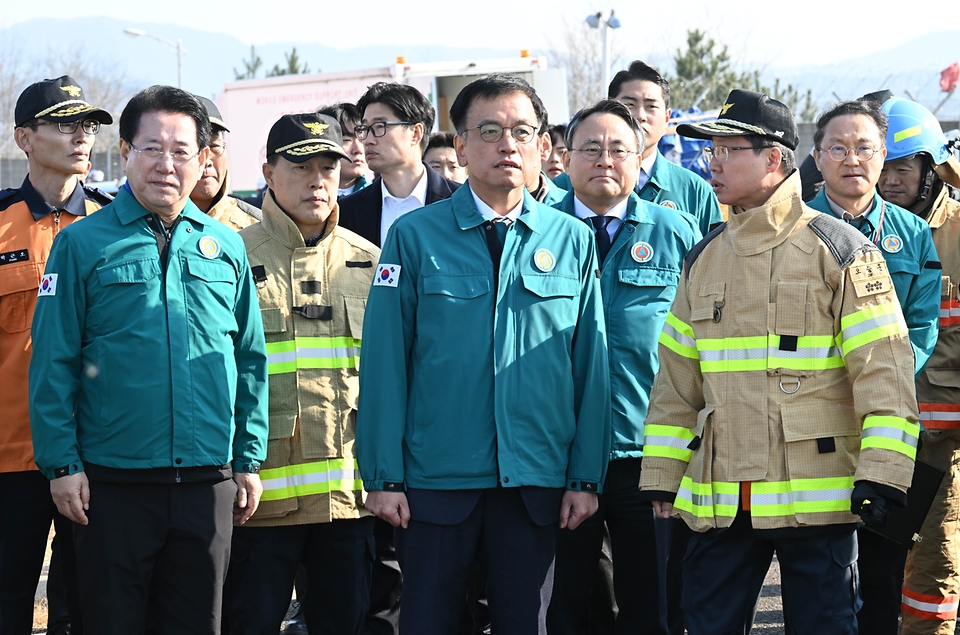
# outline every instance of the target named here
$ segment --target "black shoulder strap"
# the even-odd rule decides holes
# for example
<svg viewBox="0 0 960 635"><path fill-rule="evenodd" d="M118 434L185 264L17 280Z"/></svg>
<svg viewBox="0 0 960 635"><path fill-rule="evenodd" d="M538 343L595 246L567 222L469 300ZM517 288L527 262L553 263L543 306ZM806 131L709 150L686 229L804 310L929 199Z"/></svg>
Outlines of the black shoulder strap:
<svg viewBox="0 0 960 635"><path fill-rule="evenodd" d="M715 226L704 238L688 251L684 258L687 271L689 272L693 264L708 244L722 232L726 226L726 221Z"/></svg>
<svg viewBox="0 0 960 635"><path fill-rule="evenodd" d="M842 269L846 269L854 260L864 253L878 249L858 231L846 223L839 220L829 214L821 213L811 220L808 226L820 239L828 247Z"/></svg>
<svg viewBox="0 0 960 635"><path fill-rule="evenodd" d="M262 210L258 208L243 200L237 199L237 203L239 208L244 212L258 221L262 221Z"/></svg>
<svg viewBox="0 0 960 635"><path fill-rule="evenodd" d="M90 187L84 185L83 190L85 197L100 204L101 206L105 206L113 201L113 197L99 189Z"/></svg>

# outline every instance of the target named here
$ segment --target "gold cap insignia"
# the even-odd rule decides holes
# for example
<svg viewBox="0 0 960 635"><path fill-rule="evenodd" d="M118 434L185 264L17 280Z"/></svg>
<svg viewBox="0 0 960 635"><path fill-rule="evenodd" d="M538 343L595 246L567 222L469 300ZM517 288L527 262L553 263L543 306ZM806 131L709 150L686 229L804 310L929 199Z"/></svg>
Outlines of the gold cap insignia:
<svg viewBox="0 0 960 635"><path fill-rule="evenodd" d="M303 125L310 130L313 134L318 135L322 135L329 126L329 124L325 124L312 122L308 122Z"/></svg>
<svg viewBox="0 0 960 635"><path fill-rule="evenodd" d="M729 104L724 104L721 109L721 116L724 116L729 109L734 105L736 104L732 103L727 103Z"/></svg>
<svg viewBox="0 0 960 635"><path fill-rule="evenodd" d="M81 94L81 88L77 86L64 86L60 87L62 91L66 92L69 96L76 98Z"/></svg>

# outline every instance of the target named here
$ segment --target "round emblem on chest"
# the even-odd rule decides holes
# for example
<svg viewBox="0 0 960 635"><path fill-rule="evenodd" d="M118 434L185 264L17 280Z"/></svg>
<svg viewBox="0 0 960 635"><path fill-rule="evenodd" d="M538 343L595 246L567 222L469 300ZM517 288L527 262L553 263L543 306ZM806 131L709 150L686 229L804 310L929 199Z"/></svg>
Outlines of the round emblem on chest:
<svg viewBox="0 0 960 635"><path fill-rule="evenodd" d="M897 253L901 251L903 247L903 242L901 238L894 234L888 234L882 238L881 243L883 249L889 253Z"/></svg>
<svg viewBox="0 0 960 635"><path fill-rule="evenodd" d="M208 236L202 236L198 243L198 249L203 256L209 259L217 258L221 252L221 247L219 242L215 238Z"/></svg>
<svg viewBox="0 0 960 635"><path fill-rule="evenodd" d="M545 273L552 271L555 267L556 263L555 257L551 251L545 248L539 248L534 254L534 264L539 270Z"/></svg>
<svg viewBox="0 0 960 635"><path fill-rule="evenodd" d="M631 255L634 260L639 263L645 263L651 260L654 254L652 246L646 242L638 242L631 248Z"/></svg>

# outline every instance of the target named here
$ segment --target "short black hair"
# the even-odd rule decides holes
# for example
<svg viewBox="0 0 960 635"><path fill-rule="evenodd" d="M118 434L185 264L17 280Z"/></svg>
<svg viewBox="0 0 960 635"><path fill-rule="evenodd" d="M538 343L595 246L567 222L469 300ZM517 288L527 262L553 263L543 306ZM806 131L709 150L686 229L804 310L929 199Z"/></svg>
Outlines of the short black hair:
<svg viewBox="0 0 960 635"><path fill-rule="evenodd" d="M534 89L530 84L520 77L504 73L494 73L475 80L461 90L450 109L450 118L456 130L460 133L464 133L467 123L467 117L470 106L479 99L490 99L514 93L520 93L528 97L531 102L538 121L538 134L547 126L548 116L546 108Z"/></svg>
<svg viewBox="0 0 960 635"><path fill-rule="evenodd" d="M852 100L838 103L820 115L816 123L816 130L814 134L814 146L817 150L821 150L820 146L825 136L825 129L831 120L840 116L857 115L863 115L872 119L877 126L882 146L887 138L888 120L879 102L873 101Z"/></svg>
<svg viewBox="0 0 960 635"><path fill-rule="evenodd" d="M320 107L316 110L316 114L329 116L337 120L340 126L343 136L348 136L347 124L350 124L351 128L361 123L361 117L359 109L353 103L347 102L340 102L332 105Z"/></svg>
<svg viewBox="0 0 960 635"><path fill-rule="evenodd" d="M119 120L120 138L130 144L137 135L142 115L147 113L164 112L183 114L192 118L196 124L197 145L200 150L209 146L211 135L211 125L207 111L201 102L189 92L171 86L155 85L138 92L125 106Z"/></svg>
<svg viewBox="0 0 960 635"><path fill-rule="evenodd" d="M640 60L634 60L627 69L617 72L610 83L607 96L611 99L616 99L625 83L631 81L648 81L658 85L661 89L664 103L666 108L669 108L670 88L669 81L662 76L657 70Z"/></svg>
<svg viewBox="0 0 960 635"><path fill-rule="evenodd" d="M575 114L567 126L564 139L568 149L574 148L573 141L577 128L589 117L595 114L605 113L614 115L624 120L635 134L639 153L644 151L646 142L645 135L639 123L623 103L614 99L604 99L594 105L582 109Z"/></svg>
<svg viewBox="0 0 960 635"><path fill-rule="evenodd" d="M558 124L549 127L549 132L551 139L552 144L555 148L559 142L563 140L565 144L565 134L567 126L563 124Z"/></svg>
<svg viewBox="0 0 960 635"><path fill-rule="evenodd" d="M357 108L362 119L367 107L375 103L380 103L390 108L400 120L414 124L421 123L424 129L421 144L421 151L425 151L435 120L435 111L432 105L420 91L412 86L396 83L379 82L371 85L357 103Z"/></svg>
<svg viewBox="0 0 960 635"><path fill-rule="evenodd" d="M425 153L434 148L453 148L454 146L453 140L455 135L449 132L437 132L430 136Z"/></svg>
<svg viewBox="0 0 960 635"><path fill-rule="evenodd" d="M772 138L758 135L746 135L745 137L749 142L753 149L755 155L760 155L763 150L769 148L776 148L780 150L782 157L780 167L780 171L783 175L788 176L794 172L797 168L795 152L786 146Z"/></svg>

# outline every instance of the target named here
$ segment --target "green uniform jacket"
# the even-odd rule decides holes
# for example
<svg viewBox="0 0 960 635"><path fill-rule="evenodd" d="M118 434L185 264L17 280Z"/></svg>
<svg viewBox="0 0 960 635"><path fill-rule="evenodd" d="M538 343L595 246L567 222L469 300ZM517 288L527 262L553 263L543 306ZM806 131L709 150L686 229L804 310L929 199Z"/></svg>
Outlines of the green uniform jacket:
<svg viewBox="0 0 960 635"><path fill-rule="evenodd" d="M908 329L915 356L915 370L918 375L926 364L937 342L940 306L942 266L934 245L930 228L923 220L905 209L883 200L879 194L875 194L873 207L859 228L860 232L877 245L887 263ZM807 206L824 213L833 215L824 188ZM874 236L880 221L882 209L884 213L879 237Z"/></svg>
<svg viewBox="0 0 960 635"><path fill-rule="evenodd" d="M610 439L610 407L605 334L593 234L583 222L536 202L526 191L520 220L508 226L497 287L483 227L470 187L462 187L448 199L402 216L389 231L367 304L360 381L357 450L361 473L367 490L392 490L401 487L446 490L496 487L535 486L598 492L608 463Z"/></svg>
<svg viewBox="0 0 960 635"><path fill-rule="evenodd" d="M717 199L708 182L693 172L673 163L658 152L650 177L637 193L641 200L655 203L668 208L683 211L695 218L702 235L706 235L715 226L723 221ZM572 191L572 187L568 174L561 174L552 182L556 187Z"/></svg>
<svg viewBox="0 0 960 635"><path fill-rule="evenodd" d="M262 324L254 285L242 240L232 230L207 216L189 201L172 233L166 272L161 266L157 239L147 223L148 212L125 187L113 202L83 222L65 228L53 243L33 321L34 353L30 368L31 421L37 466L50 478L83 471L83 461L110 468L136 469L225 465L232 461L234 471L248 472L265 460L267 435L267 362Z"/></svg>
<svg viewBox="0 0 960 635"><path fill-rule="evenodd" d="M651 387L658 368L658 339L677 289L685 254L702 238L694 218L640 200L635 193L631 193L624 219L602 267L601 290L607 331L612 413L612 460L643 456L644 425ZM574 194L570 192L556 208L574 216Z"/></svg>

